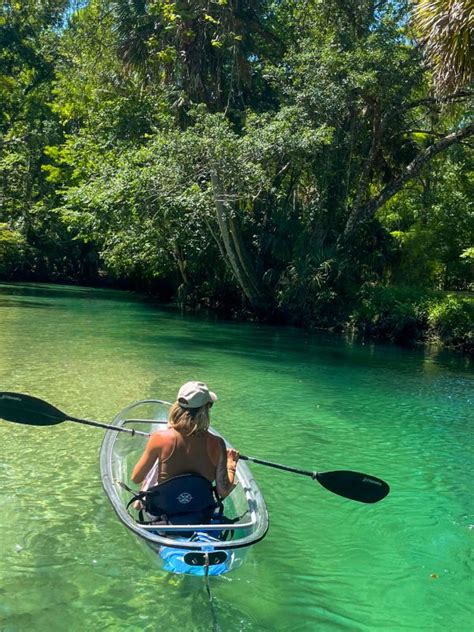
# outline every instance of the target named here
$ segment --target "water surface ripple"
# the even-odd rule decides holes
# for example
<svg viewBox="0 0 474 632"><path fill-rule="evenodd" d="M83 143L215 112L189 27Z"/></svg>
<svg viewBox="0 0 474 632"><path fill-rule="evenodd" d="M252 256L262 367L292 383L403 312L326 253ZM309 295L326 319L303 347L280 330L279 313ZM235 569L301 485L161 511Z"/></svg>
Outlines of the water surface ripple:
<svg viewBox="0 0 474 632"><path fill-rule="evenodd" d="M472 491L473 370L466 359L453 354L356 344L342 338L308 334L298 330L222 322L184 316L124 292L29 284L0 284L0 390L20 391L42 397L75 416L108 421L129 402L147 397L171 399L181 383L190 379L206 380L219 395L212 422L245 454L312 470L355 469L379 476L391 483L392 493L378 505L363 505L335 496L310 479L255 465L251 467L264 493L272 521L268 537L253 549L242 569L212 581L219 625L224 632L347 632L472 630L473 559L470 553L474 531ZM201 578L171 576L157 569L153 559L116 520L101 489L98 461L102 430L66 423L48 428L33 428L0 421L0 632L75 632L183 630L196 632L212 630L212 618Z"/></svg>

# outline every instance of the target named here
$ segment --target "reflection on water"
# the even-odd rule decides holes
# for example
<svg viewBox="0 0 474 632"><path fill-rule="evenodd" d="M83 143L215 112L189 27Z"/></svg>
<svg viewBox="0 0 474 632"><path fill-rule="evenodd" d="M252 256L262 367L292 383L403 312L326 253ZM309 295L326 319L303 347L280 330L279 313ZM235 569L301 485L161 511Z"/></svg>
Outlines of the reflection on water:
<svg viewBox="0 0 474 632"><path fill-rule="evenodd" d="M56 307L52 304L49 304L45 302L34 301L30 300L26 300L4 299L0 297L0 307L9 308L7 307L16 308L52 308Z"/></svg>
<svg viewBox="0 0 474 632"><path fill-rule="evenodd" d="M180 384L192 378L207 381L220 397L212 412L214 425L245 454L312 470L353 469L379 476L391 483L391 495L373 507L345 500L306 478L255 465L251 468L264 493L271 517L270 533L249 555L243 567L226 577L216 578L212 583L221 630L371 631L404 629L464 632L471 629L470 592L473 567L469 554L474 522L471 490L473 373L467 358L445 352L356 343L341 337L309 334L300 330L194 319L125 292L35 284L0 284L0 389L39 395L72 415L108 422L126 404L147 397L173 399ZM148 554L118 522L102 493L97 461L102 430L65 423L47 429L0 422L0 631L55 630L91 630L155 630L165 627L194 632L213 628L205 587L198 578L173 577L158 570Z"/></svg>

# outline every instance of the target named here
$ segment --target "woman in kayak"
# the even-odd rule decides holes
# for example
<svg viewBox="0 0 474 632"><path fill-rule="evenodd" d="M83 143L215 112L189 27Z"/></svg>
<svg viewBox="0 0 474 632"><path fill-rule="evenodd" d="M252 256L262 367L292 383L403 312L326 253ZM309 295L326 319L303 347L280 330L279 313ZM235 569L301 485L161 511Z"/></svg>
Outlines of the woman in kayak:
<svg viewBox="0 0 474 632"><path fill-rule="evenodd" d="M229 495L234 487L234 481L239 452L233 449L226 449L224 440L208 432L210 423L209 412L217 397L203 382L192 381L183 385L178 392L177 400L172 406L169 412L167 430L153 433L150 437L142 456L135 466L132 473L132 481L137 484L145 482L142 488L147 489L179 475L190 473L200 474L211 482L215 481L217 493L221 499Z"/></svg>

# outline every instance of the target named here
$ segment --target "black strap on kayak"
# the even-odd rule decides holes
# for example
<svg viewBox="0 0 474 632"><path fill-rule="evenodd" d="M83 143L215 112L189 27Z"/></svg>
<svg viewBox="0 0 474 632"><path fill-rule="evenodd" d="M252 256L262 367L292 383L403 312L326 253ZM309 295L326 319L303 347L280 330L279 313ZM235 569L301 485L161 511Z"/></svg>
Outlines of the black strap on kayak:
<svg viewBox="0 0 474 632"><path fill-rule="evenodd" d="M134 495L136 494L136 491L132 489L125 483L124 482L117 479L115 479L115 482L121 487L130 493Z"/></svg>
<svg viewBox="0 0 474 632"><path fill-rule="evenodd" d="M209 554L208 552L204 552L205 563L204 564L204 577L206 589L210 606L213 623L213 632L221 632L221 628L218 622L217 615L210 585L209 576L209 569L210 565Z"/></svg>

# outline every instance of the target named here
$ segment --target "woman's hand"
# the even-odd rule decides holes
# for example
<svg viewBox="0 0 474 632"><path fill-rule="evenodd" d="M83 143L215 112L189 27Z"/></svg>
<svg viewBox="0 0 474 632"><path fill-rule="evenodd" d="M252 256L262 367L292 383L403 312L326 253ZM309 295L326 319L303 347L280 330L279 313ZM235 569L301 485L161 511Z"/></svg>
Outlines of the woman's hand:
<svg viewBox="0 0 474 632"><path fill-rule="evenodd" d="M238 451L232 448L227 448L227 468L235 471L236 466L240 455Z"/></svg>

